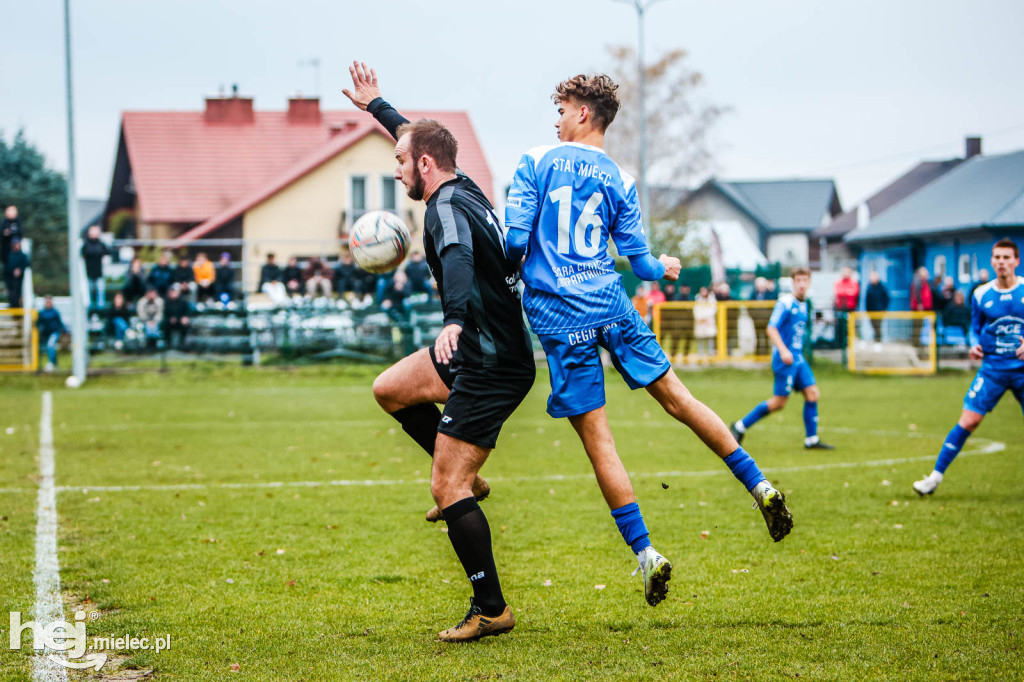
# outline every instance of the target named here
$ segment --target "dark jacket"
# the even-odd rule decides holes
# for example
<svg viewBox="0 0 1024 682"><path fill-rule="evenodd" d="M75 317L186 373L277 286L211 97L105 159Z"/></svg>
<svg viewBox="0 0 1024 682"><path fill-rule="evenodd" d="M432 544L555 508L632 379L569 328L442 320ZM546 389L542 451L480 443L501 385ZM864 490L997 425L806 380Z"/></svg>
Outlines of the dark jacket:
<svg viewBox="0 0 1024 682"><path fill-rule="evenodd" d="M227 293L230 298L234 296L233 288L234 278L234 271L230 265L217 265L215 269L215 290L218 296Z"/></svg>
<svg viewBox="0 0 1024 682"><path fill-rule="evenodd" d="M104 309L104 313L106 317L106 328L109 335L113 336L115 332L114 321L115 318L123 319L126 323L130 323L131 319L134 315L134 309L131 305L127 304L119 308L112 306Z"/></svg>
<svg viewBox="0 0 1024 682"><path fill-rule="evenodd" d="M85 263L86 275L88 279L94 280L103 277L103 257L109 255L110 252L107 246L100 240L87 238L84 242L81 250L81 254Z"/></svg>
<svg viewBox="0 0 1024 682"><path fill-rule="evenodd" d="M19 219L10 220L5 217L0 225L0 262L5 265L10 252L10 247L13 240L20 239L24 236L24 231Z"/></svg>
<svg viewBox="0 0 1024 682"><path fill-rule="evenodd" d="M7 258L5 274L8 283L15 282L19 282L23 279L26 269L30 267L30 261L27 255L21 251L11 251ZM19 270L19 274L15 275L14 270Z"/></svg>
<svg viewBox="0 0 1024 682"><path fill-rule="evenodd" d="M126 277L125 283L122 289L122 293L125 297L126 301L133 303L144 296L147 286L145 272L135 273L129 271Z"/></svg>
<svg viewBox="0 0 1024 682"><path fill-rule="evenodd" d="M282 279L282 272L280 266L276 264L267 263L262 266L261 271L260 288L267 283L276 281L281 283Z"/></svg>
<svg viewBox="0 0 1024 682"><path fill-rule="evenodd" d="M168 290L173 280L173 271L169 265L162 266L158 264L151 269L148 278L149 285L153 287L161 297L166 296Z"/></svg>
<svg viewBox="0 0 1024 682"><path fill-rule="evenodd" d="M869 312L877 312L887 310L890 300L889 295L884 285L880 282L873 284L869 284L866 292L865 305L865 310Z"/></svg>
<svg viewBox="0 0 1024 682"><path fill-rule="evenodd" d="M191 307L188 300L180 296L176 299L172 299L168 298L165 305L164 314L165 319L169 322L173 319L177 322L180 323L182 317L190 317L192 314Z"/></svg>
<svg viewBox="0 0 1024 682"><path fill-rule="evenodd" d="M951 302L944 309L942 318L943 324L947 327L960 327L966 333L971 325L971 309L965 304L956 304Z"/></svg>
<svg viewBox="0 0 1024 682"><path fill-rule="evenodd" d="M66 334L67 330L58 311L54 308L44 308L38 312L37 322L40 338L45 341L53 333Z"/></svg>

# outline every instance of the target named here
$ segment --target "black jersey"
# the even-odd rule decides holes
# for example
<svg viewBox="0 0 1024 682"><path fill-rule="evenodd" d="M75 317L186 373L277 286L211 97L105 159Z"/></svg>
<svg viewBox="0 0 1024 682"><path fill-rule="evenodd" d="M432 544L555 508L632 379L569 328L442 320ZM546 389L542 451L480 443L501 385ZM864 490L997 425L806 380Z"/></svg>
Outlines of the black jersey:
<svg viewBox="0 0 1024 682"><path fill-rule="evenodd" d="M444 324L458 324L463 327L452 368L517 368L534 365L532 346L523 316L518 288L519 279L518 266L505 256L504 235L489 201L477 185L460 170L455 178L444 183L427 200L423 234L426 261L436 282L444 315ZM397 128L408 120L380 98L371 102L367 110L397 138Z"/></svg>

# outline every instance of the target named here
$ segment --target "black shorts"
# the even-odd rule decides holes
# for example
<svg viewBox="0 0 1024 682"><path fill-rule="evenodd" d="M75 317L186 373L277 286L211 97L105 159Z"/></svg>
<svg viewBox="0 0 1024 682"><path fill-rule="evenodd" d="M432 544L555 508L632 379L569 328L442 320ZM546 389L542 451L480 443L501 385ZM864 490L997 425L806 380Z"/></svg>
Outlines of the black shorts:
<svg viewBox="0 0 1024 682"><path fill-rule="evenodd" d="M495 447L497 438L503 425L529 392L535 379L535 366L519 366L512 368L472 368L463 366L453 373L451 366L438 363L432 345L429 350L432 361L439 376L450 390L444 409L438 432L471 444L490 449Z"/></svg>

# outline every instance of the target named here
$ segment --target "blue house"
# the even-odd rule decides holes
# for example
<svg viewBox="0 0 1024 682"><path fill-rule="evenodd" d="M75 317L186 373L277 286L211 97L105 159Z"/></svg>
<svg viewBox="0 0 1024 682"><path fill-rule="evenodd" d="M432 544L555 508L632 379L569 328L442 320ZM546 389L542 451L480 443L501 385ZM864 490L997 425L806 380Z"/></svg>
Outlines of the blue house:
<svg viewBox="0 0 1024 682"><path fill-rule="evenodd" d="M937 274L952 276L958 289L968 294L981 269L988 269L992 243L1007 236L1024 247L1024 151L992 156L972 156L845 236L846 243L859 252L858 263L862 281L866 282L871 271L878 271L890 294L890 310L909 310L909 292L911 279L916 268L925 266L932 278Z"/></svg>

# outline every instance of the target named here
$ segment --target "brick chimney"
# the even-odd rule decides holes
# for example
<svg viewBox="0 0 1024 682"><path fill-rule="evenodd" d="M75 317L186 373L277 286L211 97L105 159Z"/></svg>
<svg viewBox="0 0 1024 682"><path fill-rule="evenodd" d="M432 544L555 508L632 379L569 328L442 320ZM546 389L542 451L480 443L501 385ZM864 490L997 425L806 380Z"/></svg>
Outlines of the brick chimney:
<svg viewBox="0 0 1024 682"><path fill-rule="evenodd" d="M288 104L287 119L290 124L319 124L321 120L321 113L319 103L319 98L314 97L310 98L297 96L288 99Z"/></svg>
<svg viewBox="0 0 1024 682"><path fill-rule="evenodd" d="M967 137L965 141L965 159L969 159L975 156L980 156L982 153L982 137Z"/></svg>
<svg viewBox="0 0 1024 682"><path fill-rule="evenodd" d="M236 83L232 88L232 96L209 97L205 99L206 105L204 116L204 121L208 123L231 124L250 124L254 122L253 102L252 98L238 96L238 87Z"/></svg>

